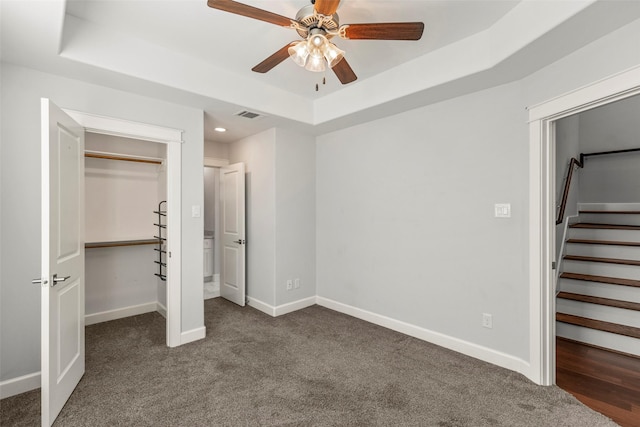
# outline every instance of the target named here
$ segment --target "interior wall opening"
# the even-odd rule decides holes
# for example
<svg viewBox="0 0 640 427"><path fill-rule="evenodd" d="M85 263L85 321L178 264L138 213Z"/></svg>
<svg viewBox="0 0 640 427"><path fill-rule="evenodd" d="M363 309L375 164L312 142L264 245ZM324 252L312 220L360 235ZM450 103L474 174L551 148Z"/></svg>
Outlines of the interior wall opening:
<svg viewBox="0 0 640 427"><path fill-rule="evenodd" d="M85 295L85 318L88 325L144 313L156 311L166 318L167 310L167 205L167 145L155 142L86 132L85 143L85 237L86 288Z"/></svg>

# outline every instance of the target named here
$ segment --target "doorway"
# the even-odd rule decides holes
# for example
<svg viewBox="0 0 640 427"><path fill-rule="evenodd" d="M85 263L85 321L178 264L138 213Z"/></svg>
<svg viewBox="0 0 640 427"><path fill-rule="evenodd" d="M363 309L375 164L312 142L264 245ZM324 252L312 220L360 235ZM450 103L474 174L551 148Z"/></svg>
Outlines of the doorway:
<svg viewBox="0 0 640 427"><path fill-rule="evenodd" d="M245 190L245 163L237 163L229 165L227 160L205 157L204 172L205 185L204 258L205 272L207 272L207 263L211 264L210 275L205 274L204 281L204 300L220 296L241 306L246 305L246 274L245 267L246 263Z"/></svg>
<svg viewBox="0 0 640 427"><path fill-rule="evenodd" d="M166 202L166 144L107 135L85 132L85 172L84 177L85 199L85 326L97 323L155 311L166 317Z"/></svg>
<svg viewBox="0 0 640 427"><path fill-rule="evenodd" d="M530 369L529 378L541 385L555 385L555 294L556 280L554 267L556 238L555 237L555 127L558 120L587 110L640 94L640 66L623 73L618 74L562 96L529 108L530 160L529 176L530 186L529 238L530 250Z"/></svg>
<svg viewBox="0 0 640 427"><path fill-rule="evenodd" d="M108 135L158 143L166 145L166 170L167 250L166 304L166 338L167 346L174 347L181 344L181 229L181 153L182 131L134 122L76 111L63 109L68 115L82 126L86 132L101 135Z"/></svg>

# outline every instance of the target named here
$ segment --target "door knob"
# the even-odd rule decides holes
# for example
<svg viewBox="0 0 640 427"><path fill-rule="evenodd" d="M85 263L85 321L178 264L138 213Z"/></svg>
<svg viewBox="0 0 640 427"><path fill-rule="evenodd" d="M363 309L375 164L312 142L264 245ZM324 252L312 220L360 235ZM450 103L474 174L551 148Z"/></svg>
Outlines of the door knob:
<svg viewBox="0 0 640 427"><path fill-rule="evenodd" d="M243 239L241 239L240 240L232 241L235 243L240 244L244 244L247 242Z"/></svg>
<svg viewBox="0 0 640 427"><path fill-rule="evenodd" d="M36 278L38 279L34 279L30 282L33 284L40 284L44 285L48 284L48 280L40 278Z"/></svg>

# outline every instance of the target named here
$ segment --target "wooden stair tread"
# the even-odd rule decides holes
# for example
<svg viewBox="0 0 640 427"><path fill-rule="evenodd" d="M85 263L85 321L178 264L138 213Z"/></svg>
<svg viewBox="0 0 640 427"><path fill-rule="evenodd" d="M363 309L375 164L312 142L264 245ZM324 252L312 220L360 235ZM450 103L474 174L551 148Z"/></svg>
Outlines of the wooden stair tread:
<svg viewBox="0 0 640 427"><path fill-rule="evenodd" d="M629 246L636 247L640 247L640 242L634 242L612 241L603 240L583 239L567 239L567 243L589 244L606 245Z"/></svg>
<svg viewBox="0 0 640 427"><path fill-rule="evenodd" d="M611 258L606 258L586 256L572 255L565 255L563 258L566 260L578 261L595 262L626 265L640 266L640 261L636 260L623 259Z"/></svg>
<svg viewBox="0 0 640 427"><path fill-rule="evenodd" d="M640 230L640 225L631 225L611 224L589 223L576 223L569 226L571 228L594 229L605 229L626 230Z"/></svg>
<svg viewBox="0 0 640 427"><path fill-rule="evenodd" d="M602 210L580 210L579 213L601 214L640 214L640 211L630 210L622 210L624 211L616 210L612 210L608 211Z"/></svg>
<svg viewBox="0 0 640 427"><path fill-rule="evenodd" d="M632 310L640 311L640 303L619 300L607 298L593 296L578 294L561 291L557 296L559 298L601 305Z"/></svg>
<svg viewBox="0 0 640 427"><path fill-rule="evenodd" d="M590 275L584 274L563 272L560 276L560 278L578 280L587 281L610 284L636 287L640 287L640 281L636 280L601 276Z"/></svg>
<svg viewBox="0 0 640 427"><path fill-rule="evenodd" d="M561 322L589 328L611 333L627 336L640 339L640 328L624 325L593 319L573 315L562 313L556 313L556 320Z"/></svg>

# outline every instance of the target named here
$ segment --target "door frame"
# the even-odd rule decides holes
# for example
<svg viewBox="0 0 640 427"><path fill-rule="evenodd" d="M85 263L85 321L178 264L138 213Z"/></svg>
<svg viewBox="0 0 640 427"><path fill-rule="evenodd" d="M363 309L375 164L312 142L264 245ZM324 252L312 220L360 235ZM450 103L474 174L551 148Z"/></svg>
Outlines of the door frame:
<svg viewBox="0 0 640 427"><path fill-rule="evenodd" d="M167 148L167 212L168 248L167 289L166 342L168 347L175 347L181 345L181 267L182 263L181 242L181 158L182 130L175 129L126 120L66 109L62 108L65 112L81 125L87 132L142 140L166 144Z"/></svg>
<svg viewBox="0 0 640 427"><path fill-rule="evenodd" d="M640 65L598 81L542 103L529 107L529 252L530 328L530 358L528 378L541 385L555 385L555 273L552 269L555 248L555 123L559 119L630 97L640 94Z"/></svg>

